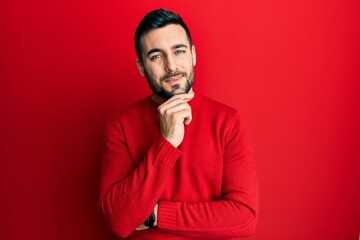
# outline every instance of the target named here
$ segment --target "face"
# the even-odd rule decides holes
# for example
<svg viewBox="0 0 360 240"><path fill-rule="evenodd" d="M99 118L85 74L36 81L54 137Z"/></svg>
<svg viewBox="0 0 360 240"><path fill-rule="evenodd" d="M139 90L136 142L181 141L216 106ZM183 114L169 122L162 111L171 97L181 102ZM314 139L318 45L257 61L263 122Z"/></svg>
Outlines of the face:
<svg viewBox="0 0 360 240"><path fill-rule="evenodd" d="M176 94L187 93L192 87L194 80L194 67L196 63L196 55L194 46L190 47L190 45L185 30L179 25L175 24L171 24L164 27L152 30L142 36L141 42L143 51L142 54L142 61L138 58L136 62L141 75L146 78L153 92L158 95L167 99Z"/></svg>

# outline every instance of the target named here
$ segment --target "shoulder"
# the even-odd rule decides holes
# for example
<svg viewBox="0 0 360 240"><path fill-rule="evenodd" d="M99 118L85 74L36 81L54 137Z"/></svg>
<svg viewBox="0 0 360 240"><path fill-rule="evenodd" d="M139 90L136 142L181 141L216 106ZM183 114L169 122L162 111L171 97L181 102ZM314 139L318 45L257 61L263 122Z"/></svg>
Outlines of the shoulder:
<svg viewBox="0 0 360 240"><path fill-rule="evenodd" d="M137 118L141 118L147 112L151 111L156 108L153 103L150 97L149 96L144 98L143 98L133 103L126 107L115 112L110 115L110 120L121 121L127 119L136 117Z"/></svg>
<svg viewBox="0 0 360 240"><path fill-rule="evenodd" d="M194 102L194 108L199 111L205 113L207 116L212 115L217 118L228 118L226 119L233 118L240 115L239 114L238 110L233 107L219 101L213 99L201 94L199 94L195 97L199 98Z"/></svg>
<svg viewBox="0 0 360 240"><path fill-rule="evenodd" d="M197 109L193 109L199 113L196 115L200 115L202 120L207 121L213 122L216 126L221 126L229 131L234 131L235 129L239 129L244 130L248 128L247 124L243 116L240 111L233 107L221 102L200 94L199 95L198 104Z"/></svg>

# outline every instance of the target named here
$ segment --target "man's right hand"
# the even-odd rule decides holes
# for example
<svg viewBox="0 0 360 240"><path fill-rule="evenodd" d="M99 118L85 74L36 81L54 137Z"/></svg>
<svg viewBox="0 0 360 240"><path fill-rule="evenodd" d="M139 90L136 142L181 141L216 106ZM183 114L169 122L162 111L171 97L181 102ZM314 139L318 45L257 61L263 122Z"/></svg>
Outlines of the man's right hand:
<svg viewBox="0 0 360 240"><path fill-rule="evenodd" d="M191 107L187 102L191 100L194 96L194 93L189 93L185 94L181 94L175 95L158 107L158 110L160 118L160 126L161 134L175 147L179 146L183 140L184 136L184 124L189 125L192 119Z"/></svg>

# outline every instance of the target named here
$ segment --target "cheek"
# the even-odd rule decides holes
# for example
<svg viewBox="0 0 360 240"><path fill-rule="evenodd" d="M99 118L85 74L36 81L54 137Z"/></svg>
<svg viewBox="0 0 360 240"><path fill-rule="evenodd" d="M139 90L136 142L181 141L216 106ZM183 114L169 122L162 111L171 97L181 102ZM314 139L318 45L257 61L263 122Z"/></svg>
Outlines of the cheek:
<svg viewBox="0 0 360 240"><path fill-rule="evenodd" d="M158 79L162 76L162 72L160 67L159 66L155 66L151 65L152 66L146 66L145 68L147 71L149 75L156 79Z"/></svg>
<svg viewBox="0 0 360 240"><path fill-rule="evenodd" d="M192 68L193 66L193 60L191 56L187 56L187 57L180 60L181 66L186 69L188 70Z"/></svg>

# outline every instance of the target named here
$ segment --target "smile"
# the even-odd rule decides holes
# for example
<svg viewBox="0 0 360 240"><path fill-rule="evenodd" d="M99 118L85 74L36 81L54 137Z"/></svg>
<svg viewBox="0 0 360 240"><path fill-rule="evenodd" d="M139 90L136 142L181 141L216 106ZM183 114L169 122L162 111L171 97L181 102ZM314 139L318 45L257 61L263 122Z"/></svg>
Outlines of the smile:
<svg viewBox="0 0 360 240"><path fill-rule="evenodd" d="M165 82L171 84L178 84L182 81L183 77L182 75L176 75L178 76L171 77L166 79Z"/></svg>

